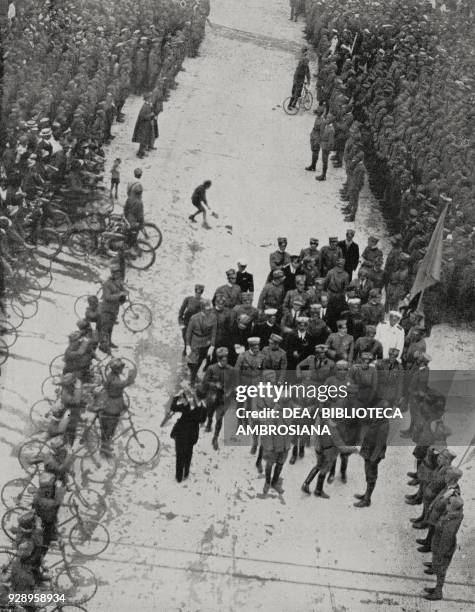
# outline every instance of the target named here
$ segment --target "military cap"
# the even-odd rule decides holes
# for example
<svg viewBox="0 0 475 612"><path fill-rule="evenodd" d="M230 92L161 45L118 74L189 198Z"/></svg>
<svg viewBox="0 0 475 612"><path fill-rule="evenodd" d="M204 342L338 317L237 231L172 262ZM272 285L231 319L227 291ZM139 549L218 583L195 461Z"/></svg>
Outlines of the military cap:
<svg viewBox="0 0 475 612"><path fill-rule="evenodd" d="M315 346L315 350L327 350L327 348L328 348L326 344L318 344Z"/></svg>
<svg viewBox="0 0 475 612"><path fill-rule="evenodd" d="M348 361L344 360L340 360L335 363L337 369L341 369L345 368L345 369L349 367L349 365Z"/></svg>
<svg viewBox="0 0 475 612"><path fill-rule="evenodd" d="M393 236L389 239L392 244L396 245L400 243L402 239L402 236L399 234Z"/></svg>
<svg viewBox="0 0 475 612"><path fill-rule="evenodd" d="M260 338L258 337L252 337L248 338L248 344L251 345L259 345L260 343Z"/></svg>
<svg viewBox="0 0 475 612"><path fill-rule="evenodd" d="M279 269L273 271L273 275L272 275L274 279L281 278L283 278L285 275L283 271Z"/></svg>
<svg viewBox="0 0 475 612"><path fill-rule="evenodd" d="M251 321L251 317L248 315L244 313L243 313L239 315L238 320L239 323L246 325Z"/></svg>
<svg viewBox="0 0 475 612"><path fill-rule="evenodd" d="M379 238L373 235L371 235L368 237L368 241L371 241L376 243L379 242Z"/></svg>
<svg viewBox="0 0 475 612"><path fill-rule="evenodd" d="M300 259L300 256L297 254L291 254L290 257L291 260Z"/></svg>
<svg viewBox="0 0 475 612"><path fill-rule="evenodd" d="M226 273L227 276L234 275L236 274L236 270L233 268L231 268L227 270Z"/></svg>
<svg viewBox="0 0 475 612"><path fill-rule="evenodd" d="M370 298L379 297L380 295L380 293L378 289L374 289L374 288L369 291L369 296Z"/></svg>
<svg viewBox="0 0 475 612"><path fill-rule="evenodd" d="M426 353L424 352L420 352L419 358L427 363L429 363L432 359L432 357Z"/></svg>
<svg viewBox="0 0 475 612"><path fill-rule="evenodd" d="M219 347L216 351L216 355L219 359L219 357L228 356L229 352L227 348L225 347Z"/></svg>
<svg viewBox="0 0 475 612"><path fill-rule="evenodd" d="M325 278L317 278L316 280L315 278L315 282L314 280L315 285L320 284L324 284L325 280Z"/></svg>
<svg viewBox="0 0 475 612"><path fill-rule="evenodd" d="M303 323L308 324L309 320L309 318L305 316L298 316L300 317L296 317L296 322L299 323Z"/></svg>
<svg viewBox="0 0 475 612"><path fill-rule="evenodd" d="M286 241L284 242L287 242L287 238L285 237L278 237L277 240L278 243Z"/></svg>
<svg viewBox="0 0 475 612"><path fill-rule="evenodd" d="M248 261L244 258L240 258L237 262L237 266L238 265L245 267L248 265L247 262Z"/></svg>
<svg viewBox="0 0 475 612"><path fill-rule="evenodd" d="M275 316L277 313L277 309L273 308L268 308L264 310L264 314L267 316Z"/></svg>
<svg viewBox="0 0 475 612"><path fill-rule="evenodd" d="M410 255L407 253L404 252L400 254L399 257L402 261L406 261L410 259Z"/></svg>
<svg viewBox="0 0 475 612"><path fill-rule="evenodd" d="M338 237L332 236L333 237L329 237L329 242L336 242L338 241Z"/></svg>
<svg viewBox="0 0 475 612"><path fill-rule="evenodd" d="M414 217L418 216L418 211L415 209L410 209L409 211L409 215Z"/></svg>
<svg viewBox="0 0 475 612"><path fill-rule="evenodd" d="M388 354L398 354L400 351L400 349L396 347L391 347L388 352L390 353Z"/></svg>
<svg viewBox="0 0 475 612"><path fill-rule="evenodd" d="M351 305L357 305L361 304L361 299L359 298L351 298L348 300L348 304Z"/></svg>
<svg viewBox="0 0 475 612"><path fill-rule="evenodd" d="M68 339L71 341L69 342L73 342L80 339L81 337L81 335L79 331L74 331L68 335Z"/></svg>
<svg viewBox="0 0 475 612"><path fill-rule="evenodd" d="M314 303L310 304L310 309L313 310L320 310L322 307L323 306L319 303Z"/></svg>
<svg viewBox="0 0 475 612"><path fill-rule="evenodd" d="M205 287L203 284L195 284L194 287L195 290L199 290L203 291Z"/></svg>
<svg viewBox="0 0 475 612"><path fill-rule="evenodd" d="M269 340L281 343L283 340L282 336L279 335L275 333L272 333L269 338Z"/></svg>

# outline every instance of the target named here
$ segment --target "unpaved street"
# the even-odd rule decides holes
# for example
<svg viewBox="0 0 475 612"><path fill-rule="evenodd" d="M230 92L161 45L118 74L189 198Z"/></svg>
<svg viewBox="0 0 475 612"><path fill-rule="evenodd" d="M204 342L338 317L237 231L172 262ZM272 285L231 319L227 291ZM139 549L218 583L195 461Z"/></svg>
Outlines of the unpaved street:
<svg viewBox="0 0 475 612"><path fill-rule="evenodd" d="M170 435L171 423L160 429L165 404L182 372L181 337L176 315L183 297L193 292L193 283L204 282L209 297L241 255L247 259L260 291L268 270L268 256L280 234L288 237L290 252L300 251L315 234L323 245L332 234L343 237L345 226L337 197L345 171L330 168L327 182L319 183L303 168L310 163L308 137L314 116L307 112L291 118L282 111L281 101L289 95L296 54L303 42L302 23L289 22L287 0L222 0L214 3L200 57L187 61L160 119L158 149L140 163L130 140L141 99L132 97L125 106L126 123L115 126L113 146L108 150L108 170L114 157L122 157L122 198L135 167L142 166L147 217L159 225L165 237L154 266L147 272L128 271L127 282L136 301L147 303L154 312L154 324L145 334L133 335L119 324L115 342L121 346L117 353L135 360L140 374L130 393L137 424L157 431L162 444L160 462L151 469L133 470L123 453L119 473L105 489L110 508L105 520L113 542L101 558L88 564L101 581L97 596L85 606L90 611L191 612L239 611L286 612L314 611L355 612L365 611L445 612L468 611L474 604L473 548L473 459L465 461L462 488L466 491L465 520L459 533L459 548L448 573L444 601L431 603L420 598L423 588L434 581L425 575L409 521L419 511L405 504L406 472L414 467L410 447L389 448L370 509L353 509L353 494L364 490L363 462L357 455L351 458L347 485L337 479L328 490L331 500L307 498L299 488L315 458L309 449L304 460L283 469L285 494L261 497L263 478L257 474L247 447L223 447L216 453L211 446L211 434L202 433L194 455L190 480L179 486L174 479L174 449ZM52 289L44 293L38 316L25 324L14 355L2 370L3 386L0 439L3 482L21 474L14 453L28 433L28 408L37 398L51 358L63 352L67 335L75 326L74 298L96 290L99 279L107 274L107 267L93 260L82 267L62 256L55 267ZM475 360L473 335L445 327L435 329L428 345L436 368L467 369ZM208 200L220 219L210 218L211 231L189 223L192 188L208 178L213 181ZM385 237L382 218L366 188L355 224L356 240L363 247L370 232Z"/></svg>

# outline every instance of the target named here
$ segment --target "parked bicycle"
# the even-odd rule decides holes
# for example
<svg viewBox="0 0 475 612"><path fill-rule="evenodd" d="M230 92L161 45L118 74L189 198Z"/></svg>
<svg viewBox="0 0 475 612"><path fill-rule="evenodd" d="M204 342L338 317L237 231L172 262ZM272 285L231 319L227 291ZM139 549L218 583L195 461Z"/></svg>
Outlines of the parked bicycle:
<svg viewBox="0 0 475 612"><path fill-rule="evenodd" d="M284 101L282 106L286 114L291 115L296 115L302 107L306 111L311 110L313 103L313 96L308 87L304 82L301 93L294 105L290 107L289 105L292 99L292 96L287 97Z"/></svg>
<svg viewBox="0 0 475 612"><path fill-rule="evenodd" d="M134 302L130 299L130 294L128 294L126 302L123 303L121 307L121 317L124 324L129 330L135 333L145 331L152 324L153 316L151 311L145 304ZM83 318L87 305L88 295L84 295L77 298L74 305L74 309L75 313L79 319Z"/></svg>
<svg viewBox="0 0 475 612"><path fill-rule="evenodd" d="M70 562L67 558L64 544L59 540L58 545L60 557L58 561L51 564L48 568L50 572L55 570L51 581L50 591L64 596L66 604L56 606L51 612L61 611L66 612L71 612L85 609L74 605L84 603L90 600L96 594L98 587L98 582L93 572L83 565L77 565ZM11 569L11 565L15 556L15 550L6 548L0 549L0 578L3 582L8 584ZM48 554L54 554L54 550Z"/></svg>

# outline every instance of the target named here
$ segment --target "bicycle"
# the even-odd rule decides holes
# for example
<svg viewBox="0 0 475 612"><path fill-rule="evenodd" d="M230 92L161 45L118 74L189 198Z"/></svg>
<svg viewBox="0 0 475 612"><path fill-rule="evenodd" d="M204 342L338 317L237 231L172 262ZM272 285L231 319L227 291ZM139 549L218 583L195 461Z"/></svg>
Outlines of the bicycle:
<svg viewBox="0 0 475 612"><path fill-rule="evenodd" d="M103 496L94 489L87 487L80 488L73 477L72 482L72 488L66 491L65 497L66 501L65 504L73 514L79 511L83 512L88 518L98 521L103 517L107 510L107 505ZM39 471L38 468L35 473L28 478L16 478L6 483L2 488L0 495L3 504L8 510L19 506L24 507L31 507L34 497L38 491L38 487L34 484L33 479Z"/></svg>
<svg viewBox="0 0 475 612"><path fill-rule="evenodd" d="M291 115L295 115L299 112L300 108L302 108L307 111L311 110L313 103L313 96L308 87L306 83L304 83L300 95L295 102L295 106L289 107L289 104L292 99L292 96L287 97L284 101L282 106L286 114Z"/></svg>
<svg viewBox="0 0 475 612"><path fill-rule="evenodd" d="M151 267L155 261L156 257L156 251L147 241L137 238L132 245L128 236L116 227L116 231L105 231L101 233L88 229L80 229L74 230L65 234L63 245L67 245L70 252L73 256L84 258L88 258L92 255L104 254L110 257L116 257L121 250L127 262L132 268L139 270L145 270Z"/></svg>
<svg viewBox="0 0 475 612"><path fill-rule="evenodd" d="M151 310L144 304L140 303L132 302L128 293L127 298L125 303L121 305L122 309L121 317L124 324L127 328L134 333L138 333L144 331L150 327L153 318ZM75 313L79 319L83 319L87 304L88 295L84 295L77 298L74 305L74 309Z"/></svg>
<svg viewBox="0 0 475 612"><path fill-rule="evenodd" d="M93 598L97 591L98 587L98 582L93 572L83 565L74 565L67 560L64 543L59 542L58 545L61 556L59 561L49 566L49 571L58 568L54 576L51 580L52 591L65 596L67 604L56 606L52 612L63 610L69 612L74 609L79 610L85 610L82 608L75 608L74 604L81 604L86 602ZM15 552L13 549L3 548L0 551L0 577L4 582L8 582L11 565L15 556Z"/></svg>
<svg viewBox="0 0 475 612"><path fill-rule="evenodd" d="M93 519L82 517L77 506L75 510L70 517L65 519L56 526L58 530L74 522L66 536L69 544L75 552L85 557L93 558L98 556L106 550L110 542L110 536L107 529L99 522ZM19 517L29 511L28 508L17 506L6 511L2 517L1 526L4 533L11 541L15 541ZM59 533L59 542L62 537Z"/></svg>
<svg viewBox="0 0 475 612"><path fill-rule="evenodd" d="M114 213L110 212L100 213L101 212L89 213L86 217L86 223L91 230L98 232L103 232L105 231L114 232L117 225L120 227L127 223L122 214ZM149 243L155 251L159 248L163 240L163 236L161 231L156 224L149 222L145 222L143 226L138 233L138 238Z"/></svg>
<svg viewBox="0 0 475 612"><path fill-rule="evenodd" d="M153 431L146 429L136 429L132 419L133 414L127 409L124 417L121 418L120 425L126 420L129 420L129 425L114 435L109 441L111 445L122 437L131 432L125 444L125 451L131 462L138 466L142 466L153 462L158 455L160 450L160 442L158 437ZM100 468L107 473L107 478L111 478L115 475L118 465L117 459L113 456L105 458L100 454L100 450L84 456L80 459L80 464L81 472L88 477L91 482L104 482L104 476L100 477ZM98 413L95 420L97 422L102 416Z"/></svg>

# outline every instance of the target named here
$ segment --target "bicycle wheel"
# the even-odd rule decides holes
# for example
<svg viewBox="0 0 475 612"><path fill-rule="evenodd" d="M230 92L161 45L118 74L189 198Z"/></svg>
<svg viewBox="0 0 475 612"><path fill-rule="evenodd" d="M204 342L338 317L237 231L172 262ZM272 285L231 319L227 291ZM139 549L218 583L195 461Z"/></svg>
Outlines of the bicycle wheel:
<svg viewBox="0 0 475 612"><path fill-rule="evenodd" d="M93 572L84 566L75 565L73 566L67 565L53 578L54 591L65 595L65 599L72 604L80 604L89 601L96 594L98 587L97 580ZM67 606L58 606L58 610L67 609Z"/></svg>
<svg viewBox="0 0 475 612"><path fill-rule="evenodd" d="M99 522L86 518L80 518L79 515L77 524L72 527L69 533L68 538L70 545L76 552L85 557L96 557L106 550L110 541L110 536L106 528Z"/></svg>
<svg viewBox="0 0 475 612"><path fill-rule="evenodd" d="M65 212L58 210L51 210L48 215L45 221L45 227L53 230L62 235L66 233L70 229L72 225L71 221L69 217Z"/></svg>
<svg viewBox="0 0 475 612"><path fill-rule="evenodd" d="M43 274L36 277L36 281L42 292L43 291L48 289L51 285L53 280L53 276L51 270L48 270L46 274ZM32 273L35 274L35 270L33 270Z"/></svg>
<svg viewBox="0 0 475 612"><path fill-rule="evenodd" d="M97 249L97 237L94 231L85 229L83 230L76 230L70 233L67 242L69 251L73 256L83 258L92 255Z"/></svg>
<svg viewBox="0 0 475 612"><path fill-rule="evenodd" d="M0 337L0 366L4 364L7 360L9 356L9 351L8 347L3 339L3 338Z"/></svg>
<svg viewBox="0 0 475 612"><path fill-rule="evenodd" d="M51 415L51 411L53 407L53 402L48 399L37 400L31 407L30 412L30 419L35 426L44 430L48 423L49 418Z"/></svg>
<svg viewBox="0 0 475 612"><path fill-rule="evenodd" d="M55 259L62 249L62 239L61 234L52 229L45 228L42 231L35 246L39 255L51 260Z"/></svg>
<svg viewBox="0 0 475 612"><path fill-rule="evenodd" d="M10 574L11 565L15 555L13 550L9 549L2 548L0 551L0 582L7 582Z"/></svg>
<svg viewBox="0 0 475 612"><path fill-rule="evenodd" d="M8 301L5 306L6 313L0 313L0 319L2 324L6 324L10 325L17 330L20 328L24 321L24 317L21 309L14 310L11 301Z"/></svg>
<svg viewBox="0 0 475 612"><path fill-rule="evenodd" d="M305 110L308 111L312 108L313 102L313 96L310 91L306 91L303 97L302 98L302 105Z"/></svg>
<svg viewBox="0 0 475 612"><path fill-rule="evenodd" d="M142 240L137 240L136 245L132 248L126 251L126 257L130 267L140 270L145 270L151 267L155 261L156 257L156 253L149 243Z"/></svg>
<svg viewBox="0 0 475 612"><path fill-rule="evenodd" d="M37 468L37 463L32 463L32 462L45 457L53 453L47 442L39 439L32 439L23 444L20 448L18 454L18 459L21 466L26 472L31 474L34 473Z"/></svg>
<svg viewBox="0 0 475 612"><path fill-rule="evenodd" d="M53 358L49 365L49 369L50 375L54 377L61 376L63 372L64 366L64 353Z"/></svg>
<svg viewBox="0 0 475 612"><path fill-rule="evenodd" d="M68 501L68 506L72 514L76 516L84 516L91 520L98 521L103 517L107 510L107 504L103 496L94 489L90 488L77 488L76 492L71 495Z"/></svg>
<svg viewBox="0 0 475 612"><path fill-rule="evenodd" d="M158 456L160 448L160 443L158 437L153 431L145 429L141 429L132 434L129 438L126 445L126 451L127 455L132 462L138 465L142 465L151 462Z"/></svg>
<svg viewBox="0 0 475 612"><path fill-rule="evenodd" d="M37 314L38 310L38 302L36 301L28 303L17 302L11 301L12 310L20 317L21 316L23 320L27 320L33 318Z"/></svg>
<svg viewBox="0 0 475 612"><path fill-rule="evenodd" d="M289 108L289 104L291 100L291 97L289 97L284 100L283 104L283 108L286 114L291 115L295 115L298 113L300 104L299 100L296 101L294 106Z"/></svg>
<svg viewBox="0 0 475 612"><path fill-rule="evenodd" d="M49 400L50 403L54 402L57 398L58 384L60 380L61 376L59 374L54 376L50 376L46 378L43 382L41 386L41 391L43 396L45 400Z"/></svg>
<svg viewBox="0 0 475 612"><path fill-rule="evenodd" d="M0 338L3 342L7 348L11 348L16 342L18 338L18 332L16 328L7 320L0 320Z"/></svg>
<svg viewBox="0 0 475 612"><path fill-rule="evenodd" d="M25 274L17 274L13 277L12 281L17 301L22 304L27 304L38 301L41 296L41 288L38 282L35 278L24 273Z"/></svg>
<svg viewBox="0 0 475 612"><path fill-rule="evenodd" d="M18 520L20 516L28 512L29 508L21 507L16 506L18 507L8 509L4 514L1 521L1 527L5 534L11 541L15 541L16 537L16 530L18 526Z"/></svg>
<svg viewBox="0 0 475 612"><path fill-rule="evenodd" d="M89 295L83 295L78 297L75 301L74 306L74 311L79 320L84 318L86 309L88 305L88 302L87 302Z"/></svg>
<svg viewBox="0 0 475 612"><path fill-rule="evenodd" d="M141 332L147 329L152 324L152 312L146 305L138 303L130 303L124 310L122 314L122 319L126 327L133 332Z"/></svg>
<svg viewBox="0 0 475 612"><path fill-rule="evenodd" d="M14 508L20 506L30 507L34 496L37 490L37 488L30 479L22 478L17 478L6 483L3 487L0 494L2 502L6 508Z"/></svg>
<svg viewBox="0 0 475 612"><path fill-rule="evenodd" d="M107 458L101 455L99 449L79 459L80 461L80 467L82 475L87 478L91 483L102 484L111 480L117 471L118 465L117 459L114 456Z"/></svg>
<svg viewBox="0 0 475 612"><path fill-rule="evenodd" d="M144 223L144 227L140 230L138 234L138 238L146 242L155 250L159 248L162 242L163 238L162 233L158 226L152 223Z"/></svg>

